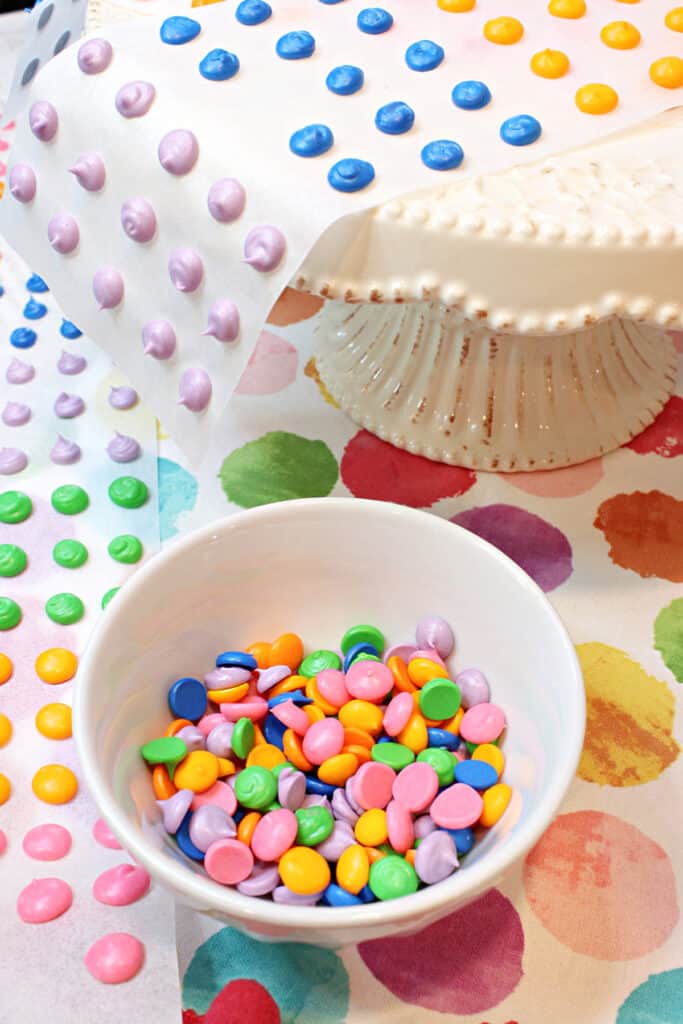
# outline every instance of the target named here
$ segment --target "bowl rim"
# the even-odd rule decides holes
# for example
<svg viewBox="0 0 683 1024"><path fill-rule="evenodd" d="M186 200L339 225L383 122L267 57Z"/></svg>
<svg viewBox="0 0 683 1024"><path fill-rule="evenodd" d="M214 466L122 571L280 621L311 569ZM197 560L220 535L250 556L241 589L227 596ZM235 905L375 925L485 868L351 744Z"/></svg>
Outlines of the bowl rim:
<svg viewBox="0 0 683 1024"><path fill-rule="evenodd" d="M191 906L199 904L204 912L263 927L263 939L274 938L267 934L267 927L300 931L366 929L389 925L406 926L411 919L431 917L451 904L455 908L496 885L501 876L536 844L556 815L575 776L583 744L585 725L585 691L578 657L563 622L546 595L530 576L498 548L462 527L432 513L386 502L344 497L299 499L255 507L214 521L171 542L147 562L126 582L123 594L112 603L91 634L79 668L73 703L74 737L83 777L98 810L126 851L156 879ZM494 848L480 861L439 884L395 900L338 908L324 906L298 907L248 897L191 871L151 844L120 809L98 767L94 738L86 728L97 680L101 649L112 629L116 629L123 602L134 602L149 579L166 571L168 563L187 550L255 520L277 520L316 510L324 515L387 516L443 532L445 541L456 529L468 542L496 561L524 587L537 596L558 633L574 679L573 693L566 699L566 744L558 766L556 786L541 796L538 806L518 834L513 834L503 848Z"/></svg>

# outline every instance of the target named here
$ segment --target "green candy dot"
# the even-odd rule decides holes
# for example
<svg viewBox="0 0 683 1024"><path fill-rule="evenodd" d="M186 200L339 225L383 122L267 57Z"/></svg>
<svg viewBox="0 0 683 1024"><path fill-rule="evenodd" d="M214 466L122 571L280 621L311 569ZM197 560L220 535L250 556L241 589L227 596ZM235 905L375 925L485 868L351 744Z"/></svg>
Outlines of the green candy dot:
<svg viewBox="0 0 683 1024"><path fill-rule="evenodd" d="M19 605L11 599L6 597L0 597L0 630L10 630L16 627L21 620L22 614Z"/></svg>
<svg viewBox="0 0 683 1024"><path fill-rule="evenodd" d="M64 625L69 625L79 621L83 617L85 609L82 600L75 595L71 593L66 592L53 595L46 603L45 608L46 613L51 620Z"/></svg>
<svg viewBox="0 0 683 1024"><path fill-rule="evenodd" d="M245 717L238 720L234 728L231 739L231 743L232 749L236 756L242 760L246 759L254 744L255 734L253 723L250 719Z"/></svg>
<svg viewBox="0 0 683 1024"><path fill-rule="evenodd" d="M282 809L282 805L276 800L275 800L264 809L266 813L277 810Z"/></svg>
<svg viewBox="0 0 683 1024"><path fill-rule="evenodd" d="M398 898L415 893L418 888L419 883L417 874L411 864L403 858L395 854L389 854L374 863L370 868L369 885L374 895L380 900L384 901Z"/></svg>
<svg viewBox="0 0 683 1024"><path fill-rule="evenodd" d="M54 490L51 497L51 502L55 510L61 514L68 515L74 515L82 512L89 506L89 498L87 492L79 486L75 485L62 485Z"/></svg>
<svg viewBox="0 0 683 1024"><path fill-rule="evenodd" d="M13 577L22 573L25 569L27 565L27 557L25 551L21 548L15 545L9 544L0 544L0 576L5 577Z"/></svg>
<svg viewBox="0 0 683 1024"><path fill-rule="evenodd" d="M469 754L472 755L480 744L471 742L469 741L465 741L466 747ZM499 739L488 741L497 747L499 744Z"/></svg>
<svg viewBox="0 0 683 1024"><path fill-rule="evenodd" d="M393 742L374 744L371 750L371 756L373 760L389 765L393 769L398 772L415 760L415 754L405 745Z"/></svg>
<svg viewBox="0 0 683 1024"><path fill-rule="evenodd" d="M355 626L347 630L342 639L341 644L341 650L346 655L349 649L360 643L366 643L371 645L379 652L383 651L385 643L385 639L380 630L371 625L364 624Z"/></svg>
<svg viewBox="0 0 683 1024"><path fill-rule="evenodd" d="M296 839L296 844L312 847L316 846L326 840L333 831L334 819L326 808L318 806L307 808L299 808L295 813L298 823L298 827Z"/></svg>
<svg viewBox="0 0 683 1024"><path fill-rule="evenodd" d="M438 748L427 748L418 754L417 761L427 763L433 768L437 775L440 787L452 784L453 780L454 760L448 751Z"/></svg>
<svg viewBox="0 0 683 1024"><path fill-rule="evenodd" d="M435 678L424 685L419 694L419 707L425 717L439 722L452 717L457 713L461 703L461 692L458 685L445 678Z"/></svg>
<svg viewBox="0 0 683 1024"><path fill-rule="evenodd" d="M371 660L378 662L382 660L381 658L368 652L361 652L353 659L352 664L358 661Z"/></svg>
<svg viewBox="0 0 683 1024"><path fill-rule="evenodd" d="M340 658L335 652L327 650L318 650L305 657L298 670L299 674L308 678L312 678L325 669L340 669L342 664Z"/></svg>
<svg viewBox="0 0 683 1024"><path fill-rule="evenodd" d="M78 540L66 540L60 541L53 547L53 557L55 562L62 567L72 569L78 568L84 564L88 557L88 551L84 544Z"/></svg>
<svg viewBox="0 0 683 1024"><path fill-rule="evenodd" d="M277 792L277 783L271 772L260 766L252 766L245 769L236 776L234 788L235 795L238 801L243 807L260 810L266 808L275 800ZM234 751L234 731L231 743Z"/></svg>
<svg viewBox="0 0 683 1024"><path fill-rule="evenodd" d="M314 441L289 432L274 431L246 444L230 453L224 460L219 473L222 488L228 500L244 508L249 508L268 503L308 497L321 497L329 495L337 482L339 471L336 459L327 445L320 440Z"/></svg>
<svg viewBox="0 0 683 1024"><path fill-rule="evenodd" d="M107 591L103 596L101 600L101 608L105 609L121 588L119 587L114 587Z"/></svg>
<svg viewBox="0 0 683 1024"><path fill-rule="evenodd" d="M0 521L9 524L16 524L24 521L32 514L32 504L31 500L25 493L13 490L9 490L0 494Z"/></svg>
<svg viewBox="0 0 683 1024"><path fill-rule="evenodd" d="M161 737L150 741L141 747L141 754L146 762L153 765L164 764L174 769L179 762L185 758L188 752L187 746L183 740L175 736Z"/></svg>
<svg viewBox="0 0 683 1024"><path fill-rule="evenodd" d="M143 548L141 541L134 535L126 534L128 535L120 535L112 539L108 546L108 553L116 561L127 564L133 564L139 561L142 556Z"/></svg>
<svg viewBox="0 0 683 1024"><path fill-rule="evenodd" d="M147 500L149 492L146 484L141 480L132 476L123 476L114 480L109 486L108 493L112 502L121 507L129 509L136 509L143 505Z"/></svg>
<svg viewBox="0 0 683 1024"><path fill-rule="evenodd" d="M278 764L273 767L271 771L275 779L278 780L280 775L283 770L287 768L291 769L295 772L297 770L294 765L289 762L285 761Z"/></svg>

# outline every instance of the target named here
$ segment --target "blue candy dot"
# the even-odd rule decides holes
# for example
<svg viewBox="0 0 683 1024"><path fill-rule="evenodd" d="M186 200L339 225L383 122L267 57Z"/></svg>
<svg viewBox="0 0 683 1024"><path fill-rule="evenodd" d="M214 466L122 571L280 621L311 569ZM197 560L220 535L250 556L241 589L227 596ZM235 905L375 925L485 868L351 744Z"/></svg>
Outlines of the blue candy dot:
<svg viewBox="0 0 683 1024"><path fill-rule="evenodd" d="M385 134L398 135L408 132L413 126L415 119L414 110L404 102L396 101L385 105L378 110L375 119L375 126Z"/></svg>
<svg viewBox="0 0 683 1024"><path fill-rule="evenodd" d="M507 143L516 146L525 146L534 143L540 136L542 131L540 122L531 115L519 115L510 118L503 122L500 129L500 137Z"/></svg>
<svg viewBox="0 0 683 1024"><path fill-rule="evenodd" d="M36 332L30 328L20 327L12 331L10 335L10 343L15 347L21 349L27 349L33 346L37 338Z"/></svg>
<svg viewBox="0 0 683 1024"><path fill-rule="evenodd" d="M344 2L344 0L320 0L318 1L326 5L333 5L342 2Z"/></svg>
<svg viewBox="0 0 683 1024"><path fill-rule="evenodd" d="M485 790L497 783L498 775L494 767L486 762L478 760L469 759L456 764L454 770L454 780L459 783L464 783L477 790Z"/></svg>
<svg viewBox="0 0 683 1024"><path fill-rule="evenodd" d="M284 693L282 693L268 700L268 707L271 709L290 700L297 706L304 706L312 703L312 699L306 696L301 689Z"/></svg>
<svg viewBox="0 0 683 1024"><path fill-rule="evenodd" d="M189 836L189 827L192 816L192 812L189 810L180 825L175 835L178 846L184 854L194 860L203 862L205 854L195 846Z"/></svg>
<svg viewBox="0 0 683 1024"><path fill-rule="evenodd" d="M463 160L464 153L461 147L457 142L449 140L436 140L425 145L421 152L422 161L428 168L440 171L453 169L459 167Z"/></svg>
<svg viewBox="0 0 683 1024"><path fill-rule="evenodd" d="M345 96L354 94L362 88L364 83L364 72L359 68L352 65L341 65L331 70L326 79L327 88L335 94Z"/></svg>
<svg viewBox="0 0 683 1024"><path fill-rule="evenodd" d="M452 101L458 108L469 110L477 110L487 106L491 99L491 93L487 85L481 81L471 80L459 82L452 91Z"/></svg>
<svg viewBox="0 0 683 1024"><path fill-rule="evenodd" d="M276 45L276 52L281 58L289 60L295 60L307 58L311 56L315 49L315 39L308 31L293 31L281 36Z"/></svg>
<svg viewBox="0 0 683 1024"><path fill-rule="evenodd" d="M194 39L201 31L201 27L200 23L193 19L183 16L171 16L163 21L160 31L160 36L163 42L170 45L182 45Z"/></svg>
<svg viewBox="0 0 683 1024"><path fill-rule="evenodd" d="M196 722L203 716L207 707L207 693L206 688L200 680L189 677L178 679L171 687L168 694L168 704L171 712L175 718L187 719Z"/></svg>
<svg viewBox="0 0 683 1024"><path fill-rule="evenodd" d="M4 296L5 290L4 288L1 284L0 287L0 297Z"/></svg>
<svg viewBox="0 0 683 1024"><path fill-rule="evenodd" d="M328 182L335 190L347 193L353 193L361 190L368 186L375 178L375 171L373 165L368 162L354 158L346 158L335 163L328 173Z"/></svg>
<svg viewBox="0 0 683 1024"><path fill-rule="evenodd" d="M381 8L368 8L363 10L358 14L357 21L357 25L360 30L367 34L381 34L387 31L392 27L394 19L392 15L387 11Z"/></svg>
<svg viewBox="0 0 683 1024"><path fill-rule="evenodd" d="M82 331L74 324L71 321L63 320L60 329L60 334L65 338L71 340L77 339L77 338L82 336Z"/></svg>
<svg viewBox="0 0 683 1024"><path fill-rule="evenodd" d="M43 304L31 298L24 307L23 314L27 319L34 320L40 319L46 315L47 311L47 307Z"/></svg>
<svg viewBox="0 0 683 1024"><path fill-rule="evenodd" d="M344 672L347 672L355 660L362 653L379 657L379 652L373 645L367 642L359 642L351 647L345 655L343 668Z"/></svg>
<svg viewBox="0 0 683 1024"><path fill-rule="evenodd" d="M49 291L49 289L45 281L38 275L33 273L26 282L26 287L28 291L35 293L45 293Z"/></svg>
<svg viewBox="0 0 683 1024"><path fill-rule="evenodd" d="M447 830L455 843L457 852L459 856L464 856L474 847L475 839L474 833L471 828L464 828Z"/></svg>
<svg viewBox="0 0 683 1024"><path fill-rule="evenodd" d="M321 781L314 776L306 775L306 793L308 794L321 795L329 797L333 796L336 787Z"/></svg>
<svg viewBox="0 0 683 1024"><path fill-rule="evenodd" d="M427 729L429 747L434 747L443 748L451 750L457 750L460 745L460 741L459 737L449 731L434 727L431 727Z"/></svg>
<svg viewBox="0 0 683 1024"><path fill-rule="evenodd" d="M268 714L262 727L265 738L268 743L277 747L278 749L283 750L283 738L287 728L285 724L281 722L273 714Z"/></svg>
<svg viewBox="0 0 683 1024"><path fill-rule="evenodd" d="M256 670L257 666L256 659L250 653L239 651L225 651L218 655L215 663L217 668L226 667L237 667L252 671Z"/></svg>
<svg viewBox="0 0 683 1024"><path fill-rule="evenodd" d="M214 81L223 81L231 78L239 71L240 63L238 58L234 53L218 48L210 51L199 64L199 71L204 78Z"/></svg>
<svg viewBox="0 0 683 1024"><path fill-rule="evenodd" d="M236 12L236 17L239 22L245 25L252 26L260 24L264 22L270 18L272 14L272 9L270 5L262 0L244 0L238 6Z"/></svg>
<svg viewBox="0 0 683 1024"><path fill-rule="evenodd" d="M313 124L300 129L292 134L289 145L292 152L299 156L308 158L318 156L328 151L334 143L334 137L330 128L323 124Z"/></svg>
<svg viewBox="0 0 683 1024"><path fill-rule="evenodd" d="M346 891L336 884L332 882L323 893L322 902L325 905L335 907L345 907L358 905L362 905L363 901L358 897ZM321 0L321 2L327 3L331 0Z"/></svg>
<svg viewBox="0 0 683 1024"><path fill-rule="evenodd" d="M444 49L439 45L429 40L423 40L415 43L408 47L405 56L406 63L411 70L422 72L430 71L438 67L444 59L445 53Z"/></svg>

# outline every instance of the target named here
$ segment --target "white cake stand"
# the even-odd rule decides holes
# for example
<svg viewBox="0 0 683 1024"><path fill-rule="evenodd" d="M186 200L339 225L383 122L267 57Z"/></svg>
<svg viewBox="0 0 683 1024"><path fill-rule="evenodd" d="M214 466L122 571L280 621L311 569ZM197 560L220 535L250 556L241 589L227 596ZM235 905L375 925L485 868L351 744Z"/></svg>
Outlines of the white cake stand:
<svg viewBox="0 0 683 1024"><path fill-rule="evenodd" d="M540 470L582 462L624 444L653 421L675 387L676 353L668 331L683 325L683 113L677 109L628 134L547 161L384 204L368 217L350 217L326 232L291 283L294 287L328 298L317 329L317 367L326 387L353 421L395 445L435 460L481 469L512 471Z"/></svg>

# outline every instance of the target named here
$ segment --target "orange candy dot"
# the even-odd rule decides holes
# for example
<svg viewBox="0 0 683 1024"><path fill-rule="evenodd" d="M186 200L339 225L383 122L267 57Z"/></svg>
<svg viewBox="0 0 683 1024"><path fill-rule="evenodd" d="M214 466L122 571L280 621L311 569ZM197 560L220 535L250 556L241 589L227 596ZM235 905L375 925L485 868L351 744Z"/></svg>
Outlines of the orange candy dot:
<svg viewBox="0 0 683 1024"><path fill-rule="evenodd" d="M3 653L0 653L0 685L5 683L11 678L13 671L13 664L10 658Z"/></svg>
<svg viewBox="0 0 683 1024"><path fill-rule="evenodd" d="M609 86L598 83L590 83L578 89L575 96L576 106L584 113L595 115L608 113L615 109L618 103L618 94Z"/></svg>
<svg viewBox="0 0 683 1024"><path fill-rule="evenodd" d="M169 737L175 736L181 729L187 726L191 726L194 724L189 720L180 718L178 719L174 719L169 725L165 731L164 736Z"/></svg>
<svg viewBox="0 0 683 1024"><path fill-rule="evenodd" d="M5 715L0 712L0 748L5 746L11 739L13 730L11 720Z"/></svg>
<svg viewBox="0 0 683 1024"><path fill-rule="evenodd" d="M651 65L649 74L652 81L658 86L669 89L675 89L683 86L683 59L675 56L667 56L656 61Z"/></svg>
<svg viewBox="0 0 683 1024"><path fill-rule="evenodd" d="M49 739L61 740L70 738L72 734L72 708L64 703L51 703L42 707L37 713L35 719L35 725L38 732Z"/></svg>
<svg viewBox="0 0 683 1024"><path fill-rule="evenodd" d="M0 773L0 805L5 804L11 795L11 784L8 778L2 773Z"/></svg>
<svg viewBox="0 0 683 1024"><path fill-rule="evenodd" d="M277 638L272 645L270 651L268 660L269 666L286 665L295 673L302 661L304 656L304 652L302 640L295 634L291 633L286 633Z"/></svg>
<svg viewBox="0 0 683 1024"><path fill-rule="evenodd" d="M585 0L550 0L548 7L548 11L552 16L568 19L577 19L583 16L586 12L586 5Z"/></svg>
<svg viewBox="0 0 683 1024"><path fill-rule="evenodd" d="M74 653L64 648L51 648L41 653L36 660L35 665L36 673L42 681L51 684L60 684L71 680L77 672L78 660Z"/></svg>
<svg viewBox="0 0 683 1024"><path fill-rule="evenodd" d="M683 32L683 7L677 7L668 12L665 18L665 25L673 31L679 32Z"/></svg>
<svg viewBox="0 0 683 1024"><path fill-rule="evenodd" d="M473 10L477 0L437 0L437 5L439 9L451 13L463 13Z"/></svg>
<svg viewBox="0 0 683 1024"><path fill-rule="evenodd" d="M641 39L641 35L638 29L632 24L626 21L616 21L608 24L603 27L600 34L601 41L610 48L623 50L635 48L639 43Z"/></svg>
<svg viewBox="0 0 683 1024"><path fill-rule="evenodd" d="M545 49L534 54L530 61L531 70L540 77L551 79L557 79L565 75L569 68L569 58L562 52L557 50Z"/></svg>
<svg viewBox="0 0 683 1024"><path fill-rule="evenodd" d="M277 765L285 762L285 756L281 750L274 745L267 743L252 747L247 757L246 762L247 767L257 766L270 770Z"/></svg>
<svg viewBox="0 0 683 1024"><path fill-rule="evenodd" d="M269 658L271 649L271 644L266 642L257 642L246 648L246 652L252 655L256 659L258 669L264 669L268 667Z"/></svg>
<svg viewBox="0 0 683 1024"><path fill-rule="evenodd" d="M255 828L261 818L261 813L253 811L246 814L238 824L237 833L237 838L246 845L250 847Z"/></svg>
<svg viewBox="0 0 683 1024"><path fill-rule="evenodd" d="M283 750L286 759L297 768L305 772L311 771L313 766L304 755L302 741L300 737L291 729L287 729L284 733L282 738L283 746Z"/></svg>
<svg viewBox="0 0 683 1024"><path fill-rule="evenodd" d="M169 773L165 765L161 764L154 767L152 774L152 786L155 797L158 800L168 799L177 792L177 788L171 780Z"/></svg>
<svg viewBox="0 0 683 1024"><path fill-rule="evenodd" d="M78 781L73 772L65 766L58 764L52 764L41 767L35 774L32 781L32 788L35 795L44 802L57 805L67 803L74 798L78 790Z"/></svg>
<svg viewBox="0 0 683 1024"><path fill-rule="evenodd" d="M518 19L511 17L499 17L487 21L484 26L484 35L486 39L493 43L500 45L510 45L516 43L522 38L524 31L523 25Z"/></svg>

